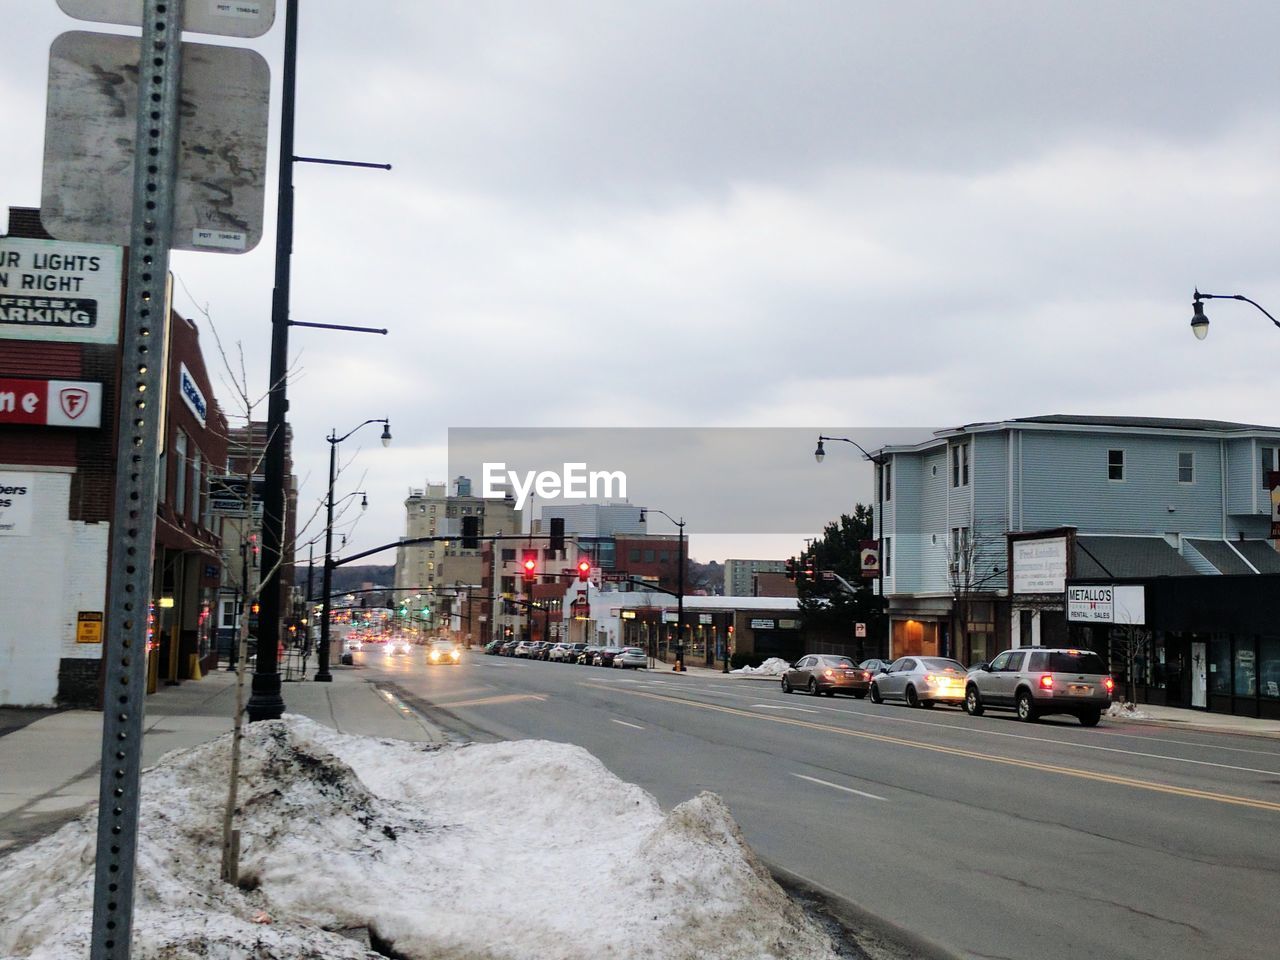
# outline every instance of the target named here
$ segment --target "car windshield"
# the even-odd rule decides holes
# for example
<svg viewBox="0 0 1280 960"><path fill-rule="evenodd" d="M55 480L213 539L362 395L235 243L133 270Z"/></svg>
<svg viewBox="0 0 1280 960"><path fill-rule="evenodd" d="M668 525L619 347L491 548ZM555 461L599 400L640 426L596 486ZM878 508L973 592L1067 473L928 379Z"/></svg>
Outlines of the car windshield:
<svg viewBox="0 0 1280 960"><path fill-rule="evenodd" d="M1079 650L1061 651L1049 653L1048 672L1092 674L1106 674L1107 670L1100 656L1093 651Z"/></svg>
<svg viewBox="0 0 1280 960"><path fill-rule="evenodd" d="M624 653L633 654L643 655L643 650L639 648L633 647L628 647L623 650Z"/></svg>
<svg viewBox="0 0 1280 960"><path fill-rule="evenodd" d="M943 658L923 658L919 661L923 667L929 670L965 673L966 669L963 665L954 660Z"/></svg>

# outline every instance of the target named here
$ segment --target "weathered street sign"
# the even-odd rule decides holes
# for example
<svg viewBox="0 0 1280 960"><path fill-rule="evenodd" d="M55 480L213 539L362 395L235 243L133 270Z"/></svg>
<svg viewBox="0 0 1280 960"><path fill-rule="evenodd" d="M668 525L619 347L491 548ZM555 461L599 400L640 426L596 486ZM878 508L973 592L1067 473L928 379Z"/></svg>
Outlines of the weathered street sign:
<svg viewBox="0 0 1280 960"><path fill-rule="evenodd" d="M129 245L140 42L131 37L74 31L60 35L51 47L41 214L44 227L59 240ZM174 249L241 254L253 248L262 237L268 127L269 69L265 59L252 50L183 42L177 165L171 245Z"/></svg>
<svg viewBox="0 0 1280 960"><path fill-rule="evenodd" d="M275 0L205 0L187 5L183 12L183 27L184 31L245 38L262 36L271 28L275 14ZM143 0L58 0L59 7L68 15L77 19L95 22L142 26Z"/></svg>

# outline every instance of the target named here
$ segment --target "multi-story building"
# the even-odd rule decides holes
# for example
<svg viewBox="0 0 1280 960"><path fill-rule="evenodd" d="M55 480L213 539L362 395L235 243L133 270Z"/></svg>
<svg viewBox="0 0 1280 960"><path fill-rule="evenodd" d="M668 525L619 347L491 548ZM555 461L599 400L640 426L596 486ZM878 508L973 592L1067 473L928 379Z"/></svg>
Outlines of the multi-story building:
<svg viewBox="0 0 1280 960"><path fill-rule="evenodd" d="M1206 420L1056 415L970 425L940 432L916 446L888 446L877 452L877 482L882 483L883 515L877 519L885 593L889 600L891 655L946 653L969 663L985 660L1007 645L1066 644L1078 636L1069 626L1067 590L1071 580L1141 581L1167 577L1280 575L1280 557L1269 538L1272 506L1267 474L1280 468L1280 428ZM1179 696L1169 695L1168 703L1194 699L1192 640L1171 630L1144 656L1178 674ZM1250 664L1263 657L1255 638L1234 645ZM1144 627L1153 628L1161 612L1148 608ZM1257 624L1256 634L1278 633L1274 625Z"/></svg>
<svg viewBox="0 0 1280 960"><path fill-rule="evenodd" d="M610 572L620 565L621 559L617 553L616 538L630 536L644 537L648 532L642 509L629 503L584 503L580 504L547 504L540 508L541 531L549 529L549 521L554 518L564 519L566 536L576 544L578 550L589 555L597 567Z"/></svg>
<svg viewBox="0 0 1280 960"><path fill-rule="evenodd" d="M481 634L480 619L484 614L480 606L482 591L478 589L487 573L493 575L483 559L483 549L463 549L461 542L463 517L475 516L480 537L519 536L523 528L523 517L511 495L501 499L473 495L470 478L459 476L450 484L428 482L425 487L411 489L406 501L406 540L425 537L446 537L446 540L398 546L396 555L395 586L397 597L420 594L426 595L437 621L443 621L445 613L463 620L461 630L478 638Z"/></svg>
<svg viewBox="0 0 1280 960"><path fill-rule="evenodd" d="M755 575L762 573L770 573L785 574L785 560L727 559L724 565L724 596L755 596Z"/></svg>

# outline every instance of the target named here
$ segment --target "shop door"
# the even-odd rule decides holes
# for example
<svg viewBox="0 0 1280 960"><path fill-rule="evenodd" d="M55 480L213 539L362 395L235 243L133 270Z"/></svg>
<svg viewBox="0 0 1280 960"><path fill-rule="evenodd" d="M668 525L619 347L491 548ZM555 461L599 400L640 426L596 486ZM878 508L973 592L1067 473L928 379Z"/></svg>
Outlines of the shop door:
<svg viewBox="0 0 1280 960"><path fill-rule="evenodd" d="M1202 708L1207 708L1207 651L1205 642L1191 642L1191 707Z"/></svg>

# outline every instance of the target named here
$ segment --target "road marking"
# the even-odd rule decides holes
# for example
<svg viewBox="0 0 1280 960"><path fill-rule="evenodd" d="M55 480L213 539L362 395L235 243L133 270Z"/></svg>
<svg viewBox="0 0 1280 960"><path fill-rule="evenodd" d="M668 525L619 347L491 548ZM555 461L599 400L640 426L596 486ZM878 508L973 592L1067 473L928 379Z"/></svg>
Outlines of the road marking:
<svg viewBox="0 0 1280 960"><path fill-rule="evenodd" d="M863 797L877 800L886 801L886 798L866 792L820 779L797 773L791 773L792 776L808 781L857 795Z"/></svg>
<svg viewBox="0 0 1280 960"><path fill-rule="evenodd" d="M646 729L642 726L613 718L610 718L612 722L639 730L643 730Z"/></svg>
<svg viewBox="0 0 1280 960"><path fill-rule="evenodd" d="M773 705L756 703L749 705L752 707L773 710L789 710L814 714L819 714L820 711L815 709L795 707L786 705Z"/></svg>
<svg viewBox="0 0 1280 960"><path fill-rule="evenodd" d="M949 755L1144 790L1280 813L1280 803L1183 787L1082 769L1001 756L844 728L802 719L760 713L717 704L705 703L642 691L617 688L619 693L674 703L699 709L794 726L848 737L909 747Z"/></svg>
<svg viewBox="0 0 1280 960"><path fill-rule="evenodd" d="M440 708L449 708L500 704L531 700L542 702L547 699L547 695L527 694L507 694L459 701L454 701L434 704Z"/></svg>

